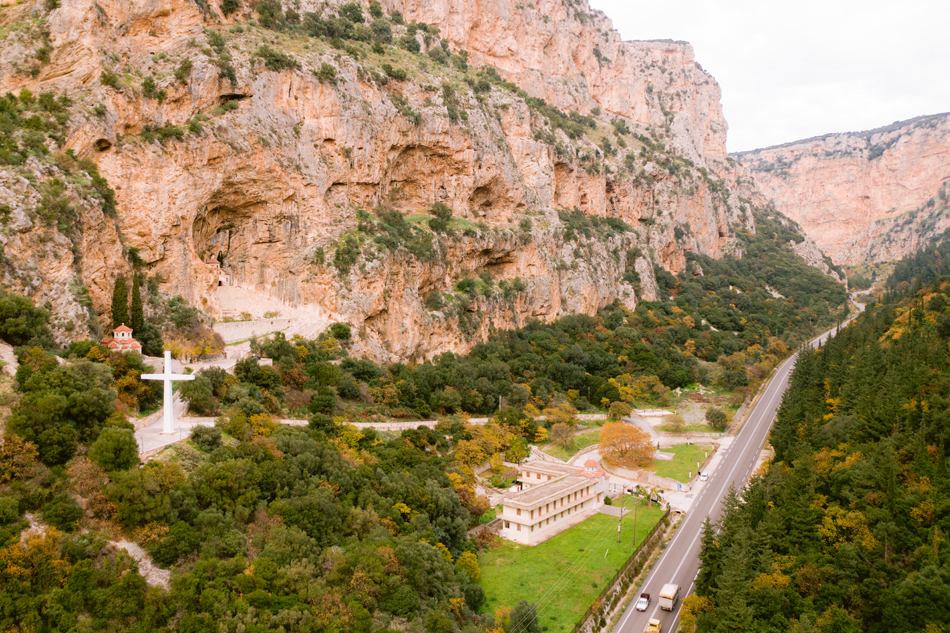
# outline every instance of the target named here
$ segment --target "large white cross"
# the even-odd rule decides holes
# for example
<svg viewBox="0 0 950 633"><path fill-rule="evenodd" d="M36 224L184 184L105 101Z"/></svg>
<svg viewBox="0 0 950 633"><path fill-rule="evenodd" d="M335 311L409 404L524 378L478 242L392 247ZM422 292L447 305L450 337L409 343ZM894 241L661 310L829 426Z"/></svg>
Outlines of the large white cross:
<svg viewBox="0 0 950 633"><path fill-rule="evenodd" d="M164 372L160 374L142 374L141 379L160 380L164 381L164 395L163 399L164 405L163 430L162 435L170 435L174 433L174 418L172 384L173 381L189 381L195 379L195 375L188 375L184 374L178 375L172 373L171 360L171 351L165 351L164 356Z"/></svg>

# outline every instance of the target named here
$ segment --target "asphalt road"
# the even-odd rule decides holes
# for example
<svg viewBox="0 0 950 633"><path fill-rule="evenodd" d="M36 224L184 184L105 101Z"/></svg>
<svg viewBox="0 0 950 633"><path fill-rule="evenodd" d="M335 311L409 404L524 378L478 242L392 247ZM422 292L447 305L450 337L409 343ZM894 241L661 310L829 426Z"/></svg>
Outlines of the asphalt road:
<svg viewBox="0 0 950 633"><path fill-rule="evenodd" d="M749 479L768 435L797 358L797 353L782 363L733 443L726 449L722 462L697 492L697 496L689 511L638 592L651 594L652 602L644 613L634 610L634 600L622 615L614 633L641 633L646 627L649 619L654 618L661 620L663 633L675 631L678 622L680 601L694 590L694 580L698 574L702 527L707 515L713 523L720 518L722 507L722 499L732 485L740 491ZM659 594L664 584L672 582L680 586L680 599L672 613L659 609ZM833 334L832 330L813 340L811 346L822 344ZM863 305L858 305L859 310L863 310Z"/></svg>

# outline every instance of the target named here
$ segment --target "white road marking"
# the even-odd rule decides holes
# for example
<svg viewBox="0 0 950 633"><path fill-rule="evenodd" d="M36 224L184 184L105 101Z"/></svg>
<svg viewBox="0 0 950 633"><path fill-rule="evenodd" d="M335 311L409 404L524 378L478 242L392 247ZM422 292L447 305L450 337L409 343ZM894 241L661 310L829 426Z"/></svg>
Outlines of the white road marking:
<svg viewBox="0 0 950 633"><path fill-rule="evenodd" d="M663 561L672 548L668 546L660 560L659 560L651 573L641 586L647 586L660 568ZM631 616L636 613L635 609L629 609L626 615L617 629L622 631ZM733 465L726 479L726 483L733 481L733 475L740 464L737 460ZM702 533L700 529L696 534L686 549L687 553L692 549L697 539L701 536ZM673 579L678 574L683 565L690 557L688 556L683 556L681 562L672 575ZM743 448L747 448L754 434L754 430L747 433L748 437ZM783 393L784 390L777 393L773 393L772 397L769 399L767 407L770 407L775 398L778 393ZM659 607L658 603L649 617L654 617ZM720 487L720 492L719 496L721 497L725 491L725 487L724 485ZM758 425L753 425L747 428L756 429ZM692 515L687 517L686 521L693 517ZM682 532L678 530L677 536ZM738 442L731 445L734 446L738 444ZM675 541L677 537L675 535L673 541ZM678 610L676 610L677 614L678 619ZM791 359L785 363L787 364Z"/></svg>
<svg viewBox="0 0 950 633"><path fill-rule="evenodd" d="M784 395L791 371L797 361L797 353L784 362L777 371L776 376L763 395L767 397L770 390L772 393L764 410L757 405L750 416L749 422L753 422L753 417L759 408L758 422L744 425L735 439L722 453L722 462L728 457L733 447L738 446L741 439L745 441L739 452L740 455L752 445L754 438L761 433L764 411L770 410L776 397ZM677 538L686 531L686 525L693 517L693 513L689 513L641 586L645 587L655 580L655 576L672 550ZM718 496L720 503L728 484L732 484L736 481L733 476L739 464L738 459L720 486ZM759 444L759 451L765 443L772 425L777 416L777 411L773 411L767 421L764 435ZM629 607L615 631L622 631L626 626L631 616L637 613L634 608ZM702 534L699 530L687 548L686 555L682 559L673 576L679 573L697 539ZM675 631L679 617L679 610L677 607L670 631ZM744 479L748 480L755 465L754 460ZM695 576L686 595L688 596L695 588ZM659 609L658 602L649 617L653 618ZM704 496L707 490L705 486L696 503ZM841 324L844 326L858 315ZM829 335L825 334L821 339L822 343ZM710 510L715 510L716 501ZM809 346L815 347L814 340Z"/></svg>

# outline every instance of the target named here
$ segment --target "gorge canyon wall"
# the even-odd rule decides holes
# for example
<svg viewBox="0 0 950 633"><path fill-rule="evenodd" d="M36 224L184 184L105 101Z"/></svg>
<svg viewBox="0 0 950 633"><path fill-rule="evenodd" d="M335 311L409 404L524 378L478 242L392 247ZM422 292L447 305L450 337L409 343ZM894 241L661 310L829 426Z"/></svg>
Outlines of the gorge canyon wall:
<svg viewBox="0 0 950 633"><path fill-rule="evenodd" d="M675 272L684 269L688 250L716 257L742 253L736 230L755 231L750 208L735 192L736 170L725 154L725 130L716 81L695 63L690 45L676 42L622 42L606 17L581 2L479 3L383 1L386 16L401 12L409 26L384 16L397 47L369 39L320 37L297 29L270 27L247 1L226 17L215 0L72 0L52 9L41 0L0 8L0 27L7 35L0 47L0 92L67 95L69 117L44 151L22 152L22 162L0 166L0 199L12 219L3 234L5 284L53 307L59 340L88 336L107 320L112 284L138 261L166 295L180 295L216 318L223 315L215 291L221 278L277 301L354 325L368 353L379 359L421 360L443 351L464 351L494 330L577 312L592 313L618 299L629 306L657 296L654 264ZM51 183L78 219L68 226L39 217ZM436 202L454 211L449 231L426 228ZM297 16L314 11L333 19L335 9L300 1ZM382 220L388 208L403 215L398 235ZM114 190L114 210L96 183L96 170ZM14 131L25 148L30 130Z"/></svg>
<svg viewBox="0 0 950 633"><path fill-rule="evenodd" d="M950 114L939 114L896 123L886 127L859 133L834 134L735 155L750 175L762 196L772 202L777 210L799 223L804 230L835 263L853 265L897 260L927 244L950 227L947 199L950 176Z"/></svg>

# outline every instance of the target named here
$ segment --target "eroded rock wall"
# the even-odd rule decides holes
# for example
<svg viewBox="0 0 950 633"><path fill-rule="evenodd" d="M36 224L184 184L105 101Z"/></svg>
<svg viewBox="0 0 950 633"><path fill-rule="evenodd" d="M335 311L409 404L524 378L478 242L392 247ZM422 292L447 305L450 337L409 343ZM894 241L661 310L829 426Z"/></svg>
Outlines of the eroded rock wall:
<svg viewBox="0 0 950 633"><path fill-rule="evenodd" d="M946 213L947 183L950 178L950 113L896 123L888 127L861 133L832 135L736 155L763 196L773 202L777 210L798 222L815 243L838 264L858 264L895 260L913 252L950 227L950 214Z"/></svg>
<svg viewBox="0 0 950 633"><path fill-rule="evenodd" d="M449 0L388 0L383 6L401 10L406 18L439 26L441 35L457 46L470 52L471 59L492 65L531 94L559 108L587 113L595 107L647 126L673 125L678 148L693 160L702 163L711 158L724 159L727 126L721 110L719 84L695 62L692 45L681 41L623 41L604 12L591 9L587 1L540 0L515 4L507 0L460 2Z"/></svg>
<svg viewBox="0 0 950 633"><path fill-rule="evenodd" d="M617 299L632 307L640 297L655 299L654 263L676 272L684 267L686 249L716 257L740 251L734 229L754 230L752 218L730 189L718 85L694 63L688 43L622 43L603 14L550 2L526 8L505 3L393 3L406 17L438 25L453 50L468 49L470 62L491 64L526 91L564 110L603 110L585 136L571 139L549 123L518 94L495 86L481 96L466 91L466 74L394 48L379 55L363 44L359 56L344 55L321 40L294 37L253 26L244 12L225 24L213 1L206 12L189 0L74 0L48 12L40 0L4 10L0 20L46 24L51 59L24 73L37 41L9 39L0 50L0 90L65 91L75 102L63 149L93 160L115 191L118 214L112 225L87 208L77 276L86 287L97 315L106 320L114 277L130 272L126 255L132 248L167 294L176 294L220 318L216 287L223 280L355 325L369 354L381 359L420 360L446 350L464 351L493 330L578 312L592 313ZM411 255L406 248L388 249L359 229L359 209L393 208L419 225L438 201L452 208L459 224L451 235L432 235L431 253ZM65 284L57 269L16 233L10 245L30 261L39 284ZM633 230L573 231L558 209L625 221ZM264 45L287 54L297 66L270 70L259 52ZM490 288L466 298L456 285L487 272ZM631 126L623 152L611 149L612 118ZM332 262L351 237L357 246L356 262L344 270ZM409 69L408 80L386 81L379 69L383 61ZM445 85L456 86L456 103L467 115L458 121L449 117ZM325 64L336 71L332 82L316 76ZM211 30L224 34L226 46L210 42ZM634 269L640 279L635 287L622 278ZM181 78L175 73L187 59L192 66ZM225 76L225 52L234 80ZM445 301L426 301L435 292Z"/></svg>

